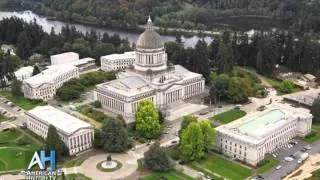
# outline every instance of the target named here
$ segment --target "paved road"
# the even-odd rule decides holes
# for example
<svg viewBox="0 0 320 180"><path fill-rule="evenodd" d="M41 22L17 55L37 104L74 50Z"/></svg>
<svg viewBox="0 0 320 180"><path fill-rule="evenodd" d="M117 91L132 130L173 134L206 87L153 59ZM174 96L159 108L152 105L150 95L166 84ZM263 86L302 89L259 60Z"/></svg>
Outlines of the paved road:
<svg viewBox="0 0 320 180"><path fill-rule="evenodd" d="M288 162L284 161L283 159L288 156L291 155L300 150L304 148L302 147L308 144L300 140L297 140L299 143L291 148L289 149L284 149L280 151L279 150L279 155L277 158L282 161L281 162L280 165L283 167L279 170L275 170L275 168L272 169L262 175L266 180L280 180L281 178L286 176L295 170L299 165L297 162L297 159L292 160L294 161ZM311 144L312 149L307 151L310 155L315 154L320 152L320 141Z"/></svg>

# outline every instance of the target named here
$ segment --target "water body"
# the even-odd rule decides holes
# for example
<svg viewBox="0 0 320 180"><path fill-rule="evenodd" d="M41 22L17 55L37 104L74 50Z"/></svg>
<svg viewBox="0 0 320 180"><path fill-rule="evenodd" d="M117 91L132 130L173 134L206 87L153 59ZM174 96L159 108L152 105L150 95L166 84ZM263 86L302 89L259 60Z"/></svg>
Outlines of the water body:
<svg viewBox="0 0 320 180"><path fill-rule="evenodd" d="M108 28L99 28L88 25L85 25L73 23L67 23L55 20L50 20L45 17L36 14L31 11L11 12L0 11L0 21L4 18L9 18L15 16L22 19L27 22L30 22L36 20L38 24L42 26L44 31L50 33L50 32L53 27L56 33L60 33L62 28L63 27L68 24L71 25L75 26L77 30L81 31L83 33L89 32L92 29L98 33L102 34L106 32L110 35L117 33L122 39L126 39L131 43L135 43L137 39L140 34L138 33L112 29ZM184 43L185 47L194 47L199 39L201 39L200 37L196 36L188 37L182 36L182 40ZM165 42L170 41L175 41L175 37L174 36L166 35L161 35L162 38ZM212 37L205 37L204 40L208 43L212 42Z"/></svg>

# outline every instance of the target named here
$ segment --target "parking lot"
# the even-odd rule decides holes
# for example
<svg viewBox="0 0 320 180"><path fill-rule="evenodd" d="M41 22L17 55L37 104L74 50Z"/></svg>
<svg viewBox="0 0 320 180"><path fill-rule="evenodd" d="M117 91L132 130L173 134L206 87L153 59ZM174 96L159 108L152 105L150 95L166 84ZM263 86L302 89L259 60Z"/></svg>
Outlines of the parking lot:
<svg viewBox="0 0 320 180"><path fill-rule="evenodd" d="M286 161L285 158L291 156L289 155L293 155L299 151L301 151L305 146L309 145L301 140L297 139L293 141L298 141L298 144L294 145L290 148L288 144L284 146L275 152L277 156L276 158L280 160L281 169L276 170L275 166L273 169L272 169L261 175L264 179L269 180L280 180L281 178L286 176L292 172L298 167L302 164L298 164L298 159L294 159L290 162ZM311 144L311 149L305 151L310 155L320 152L320 142L316 142L316 143Z"/></svg>

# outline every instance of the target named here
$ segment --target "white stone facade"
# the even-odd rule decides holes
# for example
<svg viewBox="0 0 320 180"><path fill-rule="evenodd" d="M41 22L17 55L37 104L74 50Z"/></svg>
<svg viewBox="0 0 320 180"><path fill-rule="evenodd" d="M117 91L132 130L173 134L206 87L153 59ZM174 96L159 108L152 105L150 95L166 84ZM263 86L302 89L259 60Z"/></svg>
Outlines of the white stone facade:
<svg viewBox="0 0 320 180"><path fill-rule="evenodd" d="M216 150L233 159L239 160L251 165L256 166L258 162L264 159L265 154L273 152L287 143L293 138L297 136L302 137L310 133L311 132L312 116L309 112L301 109L295 109L287 107L282 107L273 105L263 112L255 113L225 125L220 126L216 128L217 134L215 146Z"/></svg>
<svg viewBox="0 0 320 180"><path fill-rule="evenodd" d="M69 154L74 155L78 153L92 148L94 137L94 127L91 125L83 121L50 106L39 106L25 113L27 117L27 127L32 131L43 138L46 139L48 131L49 125L54 125L61 139L69 149Z"/></svg>
<svg viewBox="0 0 320 180"><path fill-rule="evenodd" d="M79 73L78 68L72 65L62 65L60 66L52 66L38 74L27 79L23 81L23 87L24 97L31 99L41 99L45 101L51 99L55 96L56 92L57 89L63 85L63 84L71 79L79 77Z"/></svg>
<svg viewBox="0 0 320 180"><path fill-rule="evenodd" d="M124 116L128 120L133 120L134 115L141 100L149 99L154 102L157 108L165 108L170 104L187 99L198 94L203 93L205 86L205 80L201 74L194 73L189 71L180 65L167 64L167 55L165 52L164 44L161 39L160 35L154 31L150 20L149 19L147 28L145 32L141 34L137 41L135 53L130 53L135 55L132 65L121 65L121 69L127 67L125 70L117 74L117 80L97 85L96 92L96 96L104 108L116 113ZM118 66L113 66L109 68L101 68L105 70L117 70ZM114 58L111 63L118 64L117 58ZM101 60L102 66L107 61Z"/></svg>
<svg viewBox="0 0 320 180"><path fill-rule="evenodd" d="M134 64L135 62L136 53L133 51L129 51L131 52L126 52L122 54L114 54L110 55L102 56L100 60L101 60L101 70L106 71L115 71L127 68L130 65Z"/></svg>

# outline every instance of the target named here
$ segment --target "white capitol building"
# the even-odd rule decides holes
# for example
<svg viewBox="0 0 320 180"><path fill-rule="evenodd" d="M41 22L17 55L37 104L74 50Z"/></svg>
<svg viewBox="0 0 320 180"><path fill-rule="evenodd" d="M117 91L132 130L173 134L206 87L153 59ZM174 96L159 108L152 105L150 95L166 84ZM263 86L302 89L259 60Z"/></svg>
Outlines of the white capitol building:
<svg viewBox="0 0 320 180"><path fill-rule="evenodd" d="M154 31L151 20L149 17L146 29L139 37L136 44L136 48L134 53L130 52L122 55L121 54L105 56L101 58L102 70L110 70L125 69L125 71L119 72L116 80L97 85L96 90L96 97L102 104L104 108L118 114L120 114L129 119L133 117L138 106L139 101L149 99L153 101L157 108L164 108L168 105L194 96L203 92L205 87L205 80L201 74L191 72L180 65L173 65L167 62L167 55L165 51L164 43L158 33ZM126 61L127 57L131 60Z"/></svg>

